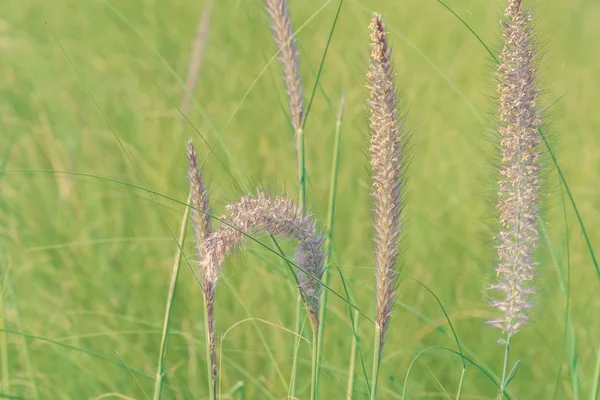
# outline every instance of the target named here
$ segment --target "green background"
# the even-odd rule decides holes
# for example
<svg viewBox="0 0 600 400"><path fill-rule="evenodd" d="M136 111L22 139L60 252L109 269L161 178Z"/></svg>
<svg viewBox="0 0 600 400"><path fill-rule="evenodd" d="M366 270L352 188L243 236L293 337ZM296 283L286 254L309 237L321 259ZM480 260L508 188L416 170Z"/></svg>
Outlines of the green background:
<svg viewBox="0 0 600 400"><path fill-rule="evenodd" d="M189 123L178 112L202 0L36 1L0 0L0 311L1 393L29 399L151 397L171 267L177 246L170 232L177 234L184 206L187 193L185 143L191 137L198 147L216 215L241 194L231 176L245 192L259 187L272 193L296 196L294 148L281 73L262 0L223 0L213 3L206 49ZM373 10L382 13L390 34L398 83L413 138L406 209L409 216L403 247L404 276L383 356L379 397L399 400L408 366L419 351L431 345L457 349L436 299L410 278L416 278L435 292L448 312L467 355L498 375L504 350L496 342L500 332L484 324L489 316L487 285L494 281L493 260L495 153L489 139L495 107L494 63L477 39L446 9L434 0L372 1L345 0L306 126L308 205L325 230L336 117L343 94L344 107L333 260L342 271L356 303L367 315L374 315L372 238L368 173L365 75L368 52L368 21ZM522 360L510 390L518 399L590 399L600 342L600 282L570 203L565 203L554 166L548 165L544 230L532 320L514 339L511 361ZM600 242L600 90L600 3L595 0L525 2L534 7L543 58L539 67L552 142L593 244ZM219 285L216 302L217 336L223 335L220 372L223 394L239 381L245 382L247 399L286 396L293 344L296 292L286 264L254 243L229 259ZM191 240L184 246L191 265L182 265L168 351L165 399L206 397L202 296L192 272L195 258ZM298 37L301 71L308 100L335 13L337 1L289 0ZM343 399L352 336L347 305L330 295L323 355L322 398ZM461 369L460 359L445 350L433 350L418 358L407 381L410 398L454 398ZM501 45L502 1L448 0L447 4L497 52ZM496 388L476 367L467 368L463 399L495 399ZM311 348L304 342L300 348L299 398L308 396ZM358 322L366 371L370 374L372 325L362 318ZM359 362L355 398L365 398L368 389ZM111 182L107 178L133 183L168 196L151 199L146 191ZM338 273L334 271L331 286L343 294ZM570 297L561 288L570 268ZM571 325L565 324L567 302L571 309Z"/></svg>

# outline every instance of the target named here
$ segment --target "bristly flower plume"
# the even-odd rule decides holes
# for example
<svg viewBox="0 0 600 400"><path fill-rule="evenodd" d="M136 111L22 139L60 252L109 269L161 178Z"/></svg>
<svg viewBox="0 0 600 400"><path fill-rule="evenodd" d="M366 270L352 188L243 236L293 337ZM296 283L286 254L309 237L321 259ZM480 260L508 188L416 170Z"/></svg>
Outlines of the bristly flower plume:
<svg viewBox="0 0 600 400"><path fill-rule="evenodd" d="M266 0L266 9L271 19L271 25L273 34L279 53L279 58L283 71L283 75L287 90L292 123L296 136L301 132L304 115L303 94L296 48L293 29L286 0Z"/></svg>
<svg viewBox="0 0 600 400"><path fill-rule="evenodd" d="M534 253L538 239L537 223L540 206L541 140L539 130L541 119L538 103L539 90L536 86L535 44L532 35L532 18L530 13L523 11L522 0L510 0L505 13L504 32L505 43L501 56L501 63L498 69L499 83L500 121L499 136L502 155L497 208L499 213L500 231L497 237L498 260L496 266L496 271L499 281L490 288L501 293L502 298L492 302L492 306L503 314L502 318L490 320L490 324L501 329L506 334L507 342L528 320L527 312L532 306L528 298L535 292L529 283L534 279L536 263L534 259Z"/></svg>
<svg viewBox="0 0 600 400"><path fill-rule="evenodd" d="M202 174L198 166L197 156L195 148L191 140L188 143L188 156L189 166L188 177L190 186L191 198L191 202L194 207L191 211L191 215L192 223L195 235L196 246L199 252L203 243L212 231L211 227L209 197L203 178ZM216 281L216 271L201 269L201 282L205 287L211 282Z"/></svg>
<svg viewBox="0 0 600 400"><path fill-rule="evenodd" d="M382 349L396 294L399 268L397 266L398 251L402 225L402 191L404 187L403 171L406 159L404 153L406 138L403 134L404 129L399 119L396 89L394 85L394 76L387 36L380 15L375 14L371 21L371 52L368 76L370 126L370 151L372 174L372 196L374 200L375 252L375 265L377 300L377 324L380 330L380 341Z"/></svg>
<svg viewBox="0 0 600 400"><path fill-rule="evenodd" d="M204 242L201 252L203 256L200 262L202 269L214 271L219 271L226 258L243 240L247 234L266 234L293 239L298 242L295 257L297 265L304 270L297 273L300 292L305 302L312 319L315 329L318 325L319 303L321 287L312 277L320 280L323 274L324 254L322 247L324 238L317 230L315 221L309 216L303 214L300 208L296 206L289 200L281 197L271 198L258 191L257 197L244 197L238 202L226 206L232 216L222 218L226 223L213 232Z"/></svg>

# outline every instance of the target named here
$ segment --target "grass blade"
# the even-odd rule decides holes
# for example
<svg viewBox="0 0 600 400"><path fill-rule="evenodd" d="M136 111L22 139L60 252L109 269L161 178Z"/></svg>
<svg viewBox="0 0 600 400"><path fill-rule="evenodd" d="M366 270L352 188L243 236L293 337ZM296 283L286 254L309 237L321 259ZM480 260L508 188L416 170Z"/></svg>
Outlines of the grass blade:
<svg viewBox="0 0 600 400"><path fill-rule="evenodd" d="M168 338L171 322L171 318L173 303L175 297L181 262L182 254L182 250L186 236L187 227L189 219L190 208L186 207L182 218L178 241L179 245L177 248L172 268L171 276L167 300L159 352L159 357L157 365L157 370L153 398L155 400L160 400L162 395L162 388L165 374L164 367L164 360L166 355ZM188 198L187 203L191 202L191 192Z"/></svg>

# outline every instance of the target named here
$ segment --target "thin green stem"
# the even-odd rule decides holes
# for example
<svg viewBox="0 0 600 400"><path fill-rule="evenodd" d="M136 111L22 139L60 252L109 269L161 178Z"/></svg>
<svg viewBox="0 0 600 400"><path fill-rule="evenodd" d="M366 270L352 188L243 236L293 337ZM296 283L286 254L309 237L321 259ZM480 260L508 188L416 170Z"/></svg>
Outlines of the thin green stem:
<svg viewBox="0 0 600 400"><path fill-rule="evenodd" d="M322 279L325 284L329 286L331 257L333 244L332 245L334 223L335 219L335 206L337 191L337 183L339 172L339 166L341 142L341 126L345 101L342 94L339 107L334 140L334 150L332 160L329 197L328 205L327 228L327 234L325 246L326 251L325 266L324 274ZM317 349L319 360L316 373L316 380L317 392L320 376L320 357L322 350L326 311L328 299L328 290L323 290L320 301L319 318L319 328L317 338Z"/></svg>
<svg viewBox="0 0 600 400"><path fill-rule="evenodd" d="M306 208L306 199L305 160L305 143L304 132L302 128L296 132L296 137L298 152L298 164L297 168L298 174L299 198L299 205L302 211L304 212Z"/></svg>
<svg viewBox="0 0 600 400"><path fill-rule="evenodd" d="M297 303L297 306L299 306L296 311L297 319L297 323L299 320L299 324L294 331L297 333L294 348L292 364L292 369L287 399L295 398L296 381L296 377L298 361L298 354L300 343L303 333L304 324L305 318L304 320L300 317L302 314L302 304L300 299Z"/></svg>
<svg viewBox="0 0 600 400"><path fill-rule="evenodd" d="M356 357L358 342L358 334L356 326L359 315L355 309L354 314L353 334L351 350L348 373L348 379L346 393L346 400L352 400L354 388L355 367L356 361Z"/></svg>
<svg viewBox="0 0 600 400"><path fill-rule="evenodd" d="M463 366L463 367L460 378L456 396L456 400L460 400L462 393L463 384L466 371L466 366ZM463 363L464 361L464 356L460 355L463 357Z"/></svg>
<svg viewBox="0 0 600 400"><path fill-rule="evenodd" d="M507 384L506 379L507 379L508 365L510 349L510 343L511 337L509 333L506 340L503 367L503 369L501 381L501 385L499 394L497 398L499 400L503 400L505 393Z"/></svg>
<svg viewBox="0 0 600 400"><path fill-rule="evenodd" d="M376 395L378 379L379 370L381 358L381 327L377 324L375 324L373 356L372 382L371 389L370 400L376 400Z"/></svg>
<svg viewBox="0 0 600 400"><path fill-rule="evenodd" d="M318 384L318 379L317 374L319 363L319 353L318 342L319 326L313 326L312 356L311 382L311 391L310 400L317 400Z"/></svg>
<svg viewBox="0 0 600 400"><path fill-rule="evenodd" d="M212 355L213 344L212 342L213 338L211 334L213 327L211 327L209 321L210 321L209 310L211 300L204 296L204 326L206 342L206 358L207 378L207 382L209 389L209 400L216 400L216 378L213 374Z"/></svg>
<svg viewBox="0 0 600 400"><path fill-rule="evenodd" d="M164 377L164 362L166 354L173 305L173 301L175 296L180 267L183 250L183 244L185 240L189 216L190 208L186 207L182 218L178 241L178 244L172 268L170 283L167 298L166 308L159 351L159 357L157 365L157 370L153 398L155 400L161 399L162 389ZM188 204L191 200L191 192L187 200Z"/></svg>

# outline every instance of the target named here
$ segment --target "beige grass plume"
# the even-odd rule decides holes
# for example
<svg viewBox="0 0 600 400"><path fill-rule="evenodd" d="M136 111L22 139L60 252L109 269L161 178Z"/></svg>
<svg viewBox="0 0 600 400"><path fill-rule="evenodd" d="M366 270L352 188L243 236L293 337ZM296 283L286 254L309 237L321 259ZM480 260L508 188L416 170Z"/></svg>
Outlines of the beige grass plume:
<svg viewBox="0 0 600 400"><path fill-rule="evenodd" d="M300 133L302 129L304 114L303 93L296 48L293 29L286 0L266 0L266 9L271 19L271 25L274 38L279 51L279 58L283 71L283 75L287 90L292 123L296 136Z"/></svg>
<svg viewBox="0 0 600 400"><path fill-rule="evenodd" d="M303 214L299 207L295 206L291 201L282 197L271 198L259 191L255 197L244 197L238 202L226 206L232 216L222 218L226 223L209 236L203 243L202 249L201 268L205 270L215 271L211 278L215 283L219 271L227 256L242 243L247 234L267 234L279 237L294 239L298 242L295 256L297 265L314 277L321 279L323 273L324 253L322 247L324 238L317 230L315 221L309 216ZM316 328L318 324L319 299L321 288L319 284L303 271L299 271L297 275L300 291Z"/></svg>
<svg viewBox="0 0 600 400"><path fill-rule="evenodd" d="M383 348L384 340L396 295L399 269L397 265L398 249L402 225L402 190L404 186L403 171L406 157L403 153L406 138L403 134L403 127L399 119L396 90L394 84L394 75L391 59L391 53L383 23L379 15L375 14L371 21L371 55L368 75L369 105L370 150L372 174L372 196L374 200L375 254L377 305L377 325L380 331L380 347Z"/></svg>
<svg viewBox="0 0 600 400"><path fill-rule="evenodd" d="M531 14L523 10L522 0L510 0L505 13L504 32L505 43L501 56L501 63L498 69L499 81L500 125L499 130L500 146L502 154L497 207L499 213L500 231L497 238L498 261L495 269L500 280L490 288L501 293L501 298L492 302L492 306L503 314L500 318L489 320L490 324L501 329L507 336L500 342L506 342L528 321L527 310L533 306L528 299L534 292L529 282L534 279L536 263L534 259L534 253L538 239L537 223L540 205L541 141L539 130L541 119L538 102L539 90L536 86L535 48L532 37Z"/></svg>

